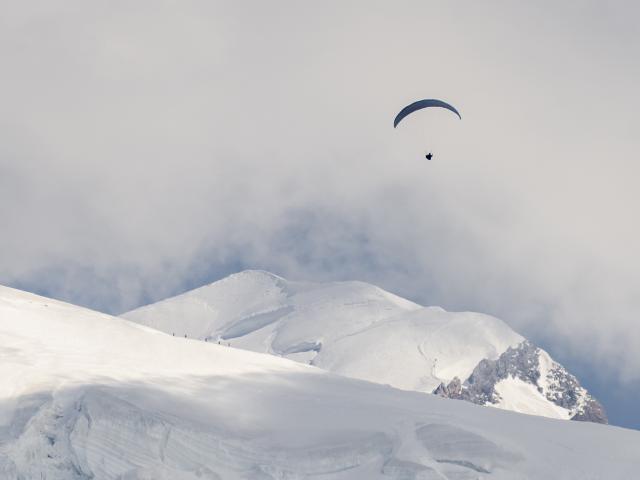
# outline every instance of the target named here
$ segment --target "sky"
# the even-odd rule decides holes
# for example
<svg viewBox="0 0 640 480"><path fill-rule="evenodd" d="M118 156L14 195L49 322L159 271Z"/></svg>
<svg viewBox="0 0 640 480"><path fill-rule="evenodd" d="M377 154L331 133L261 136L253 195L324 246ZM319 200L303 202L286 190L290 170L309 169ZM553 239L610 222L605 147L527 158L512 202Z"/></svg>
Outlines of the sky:
<svg viewBox="0 0 640 480"><path fill-rule="evenodd" d="M640 397L640 322L639 129L640 39L637 2L538 2L326 1L188 1L0 2L0 53L4 63L0 80L0 283L117 314L215 280L245 268L262 268L295 280L364 280L426 305L494 314L546 348L603 401L613 423L640 428L640 415L632 401ZM393 116L405 105L419 98L439 98L454 104L462 113L462 121L444 109L418 112L393 129Z"/></svg>

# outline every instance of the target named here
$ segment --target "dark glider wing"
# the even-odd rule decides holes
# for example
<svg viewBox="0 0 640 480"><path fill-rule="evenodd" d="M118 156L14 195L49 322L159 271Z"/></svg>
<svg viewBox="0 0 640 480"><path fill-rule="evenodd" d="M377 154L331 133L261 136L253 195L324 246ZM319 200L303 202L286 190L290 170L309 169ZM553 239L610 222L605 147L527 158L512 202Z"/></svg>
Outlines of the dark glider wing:
<svg viewBox="0 0 640 480"><path fill-rule="evenodd" d="M418 110L431 107L438 107L447 109L454 113L461 119L461 116L457 109L451 105L443 101L435 99L423 99L415 102L403 108L397 115L394 120L394 129L399 124L401 120L410 114Z"/></svg>

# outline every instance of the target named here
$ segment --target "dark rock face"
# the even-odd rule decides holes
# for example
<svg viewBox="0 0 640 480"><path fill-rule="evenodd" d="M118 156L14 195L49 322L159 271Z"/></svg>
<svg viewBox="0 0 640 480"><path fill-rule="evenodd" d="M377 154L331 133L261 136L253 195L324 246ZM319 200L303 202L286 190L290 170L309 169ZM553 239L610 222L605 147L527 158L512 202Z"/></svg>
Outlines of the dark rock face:
<svg viewBox="0 0 640 480"><path fill-rule="evenodd" d="M585 407L576 413L570 420L582 421L605 424L608 424L608 419L603 406L596 400L592 397L590 395L586 402Z"/></svg>
<svg viewBox="0 0 640 480"><path fill-rule="evenodd" d="M578 392L581 387L576 378L559 365L555 365L551 370L547 377L551 380L548 391L546 394L547 398L556 404L569 409L574 407L578 401Z"/></svg>
<svg viewBox="0 0 640 480"><path fill-rule="evenodd" d="M501 399L495 388L497 383L509 377L517 378L536 387L549 401L568 410L572 420L607 423L606 414L601 404L595 399L579 384L578 380L559 364L553 362L542 380L540 358L542 353L550 360L546 354L529 341L524 341L517 346L508 348L497 360L483 359L476 367L470 376L463 383L456 377L447 385L441 383L432 393L448 398L459 399L482 405L497 404Z"/></svg>
<svg viewBox="0 0 640 480"><path fill-rule="evenodd" d="M457 376L447 385L441 383L432 393L447 398L460 399L464 399L462 395L462 384L459 378Z"/></svg>

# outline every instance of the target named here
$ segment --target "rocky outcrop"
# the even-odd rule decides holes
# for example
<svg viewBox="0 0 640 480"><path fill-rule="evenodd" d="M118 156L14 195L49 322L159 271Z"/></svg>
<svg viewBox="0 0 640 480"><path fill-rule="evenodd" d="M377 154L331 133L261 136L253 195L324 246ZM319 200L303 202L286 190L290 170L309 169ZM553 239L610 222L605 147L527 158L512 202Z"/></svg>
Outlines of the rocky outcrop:
<svg viewBox="0 0 640 480"><path fill-rule="evenodd" d="M565 409L570 420L607 423L607 417L602 405L583 388L575 377L559 364L551 359L547 353L528 341L524 341L515 347L510 347L496 360L482 360L463 383L457 376L448 384L441 383L432 393L448 398L464 400L481 405L498 404L501 399L496 387L499 382L510 377L515 378L532 385L550 402Z"/></svg>
<svg viewBox="0 0 640 480"><path fill-rule="evenodd" d="M570 420L607 424L608 422L607 416L603 406L596 400L593 397L589 396L583 408L579 409Z"/></svg>
<svg viewBox="0 0 640 480"><path fill-rule="evenodd" d="M463 396L462 383L457 376L447 385L441 383L432 393L447 398L460 399L466 399Z"/></svg>

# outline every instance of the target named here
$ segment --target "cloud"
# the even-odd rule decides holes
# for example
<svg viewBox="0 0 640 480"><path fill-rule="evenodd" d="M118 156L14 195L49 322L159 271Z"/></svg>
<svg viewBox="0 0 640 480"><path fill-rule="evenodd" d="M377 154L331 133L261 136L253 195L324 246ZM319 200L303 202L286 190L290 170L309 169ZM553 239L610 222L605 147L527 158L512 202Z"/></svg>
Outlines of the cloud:
<svg viewBox="0 0 640 480"><path fill-rule="evenodd" d="M640 296L637 207L640 203L636 87L640 79L635 5L537 5L342 2L302 3L167 2L19 3L3 5L0 51L4 60L0 120L0 213L4 223L0 243L1 281L111 311L121 311L245 267L263 267L296 279L364 279L424 303L496 313L522 332L609 368L625 379L637 379L640 371L640 331L636 319ZM444 111L417 114L394 131L391 121L400 107L421 97L443 98L461 109L463 122ZM436 152L432 162L422 160L427 149Z"/></svg>

